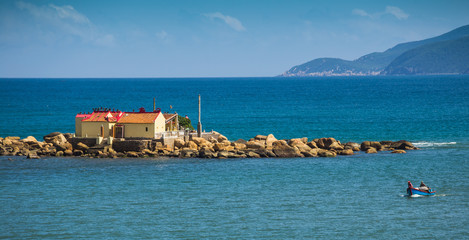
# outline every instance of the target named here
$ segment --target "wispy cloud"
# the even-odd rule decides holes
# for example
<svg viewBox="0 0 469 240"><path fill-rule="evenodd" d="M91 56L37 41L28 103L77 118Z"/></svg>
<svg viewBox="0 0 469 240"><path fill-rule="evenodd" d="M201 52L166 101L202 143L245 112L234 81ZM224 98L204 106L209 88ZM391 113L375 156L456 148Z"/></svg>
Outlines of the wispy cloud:
<svg viewBox="0 0 469 240"><path fill-rule="evenodd" d="M238 31L243 31L247 30L245 28L239 20L233 17L227 15L223 15L223 14L219 12L214 12L216 13L208 13L203 15L213 20L215 19L219 19L223 21L229 26L235 30Z"/></svg>
<svg viewBox="0 0 469 240"><path fill-rule="evenodd" d="M167 39L168 35L169 34L165 31L163 30L159 32L158 32L155 34L158 39L163 40Z"/></svg>
<svg viewBox="0 0 469 240"><path fill-rule="evenodd" d="M408 18L409 14L406 13L401 9L397 7L393 6L386 6L385 10L383 12L369 13L362 9L353 9L352 12L355 15L372 18L373 19L377 19L384 15L388 14L392 15L398 19L399 20L404 20Z"/></svg>
<svg viewBox="0 0 469 240"><path fill-rule="evenodd" d="M53 30L58 34L62 34L74 36L86 42L90 42L96 45L107 46L111 46L115 45L115 40L112 34L103 33L97 30L96 26L93 24L87 16L79 12L71 5L58 6L53 4L39 6L29 3L18 1L16 5L18 9L26 11L37 20L38 24Z"/></svg>
<svg viewBox="0 0 469 240"><path fill-rule="evenodd" d="M410 14L405 13L404 11L397 7L391 6L386 6L385 13L387 13L393 15L398 19L401 20L407 19L409 15Z"/></svg>

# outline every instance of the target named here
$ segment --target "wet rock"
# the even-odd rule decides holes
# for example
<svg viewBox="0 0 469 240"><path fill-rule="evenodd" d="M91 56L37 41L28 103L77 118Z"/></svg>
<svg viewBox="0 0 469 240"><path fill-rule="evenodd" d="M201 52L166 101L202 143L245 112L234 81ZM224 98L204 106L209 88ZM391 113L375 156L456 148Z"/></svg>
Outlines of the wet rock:
<svg viewBox="0 0 469 240"><path fill-rule="evenodd" d="M260 158L260 155L256 153L253 151L248 151L245 153L247 158Z"/></svg>
<svg viewBox="0 0 469 240"><path fill-rule="evenodd" d="M136 153L138 152L130 151L128 152L126 152L126 157L135 158L139 157L140 156Z"/></svg>
<svg viewBox="0 0 469 240"><path fill-rule="evenodd" d="M229 154L228 155L228 151L221 151L217 153L217 157L222 159L227 158L228 158Z"/></svg>
<svg viewBox="0 0 469 240"><path fill-rule="evenodd" d="M62 155L67 156L73 156L73 154L72 150L67 150L63 151L64 154ZM61 151L63 150L58 150Z"/></svg>
<svg viewBox="0 0 469 240"><path fill-rule="evenodd" d="M395 150L390 153L402 154L407 152L405 150L397 149L399 150Z"/></svg>
<svg viewBox="0 0 469 240"><path fill-rule="evenodd" d="M83 155L83 151L81 150L77 150L77 149L73 151L73 155L76 156L82 156Z"/></svg>
<svg viewBox="0 0 469 240"><path fill-rule="evenodd" d="M40 159L40 157L38 156L36 151L32 151L28 153L27 156L28 159Z"/></svg>
<svg viewBox="0 0 469 240"><path fill-rule="evenodd" d="M81 142L77 143L76 149L79 150L84 151L82 152L87 152L89 148L88 146Z"/></svg>
<svg viewBox="0 0 469 240"><path fill-rule="evenodd" d="M180 151L179 156L179 157L184 158L189 158L196 157L200 154L199 153L197 150L189 149L184 149Z"/></svg>
<svg viewBox="0 0 469 240"><path fill-rule="evenodd" d="M390 146L391 148L403 150L412 150L417 149L413 144L405 140L399 140L401 141L393 142Z"/></svg>
<svg viewBox="0 0 469 240"><path fill-rule="evenodd" d="M374 141L366 141L362 142L360 149L363 151L367 151L369 148L373 148L378 151L382 150L382 146L380 142Z"/></svg>
<svg viewBox="0 0 469 240"><path fill-rule="evenodd" d="M372 147L369 147L365 152L368 154L377 153L377 152L376 148Z"/></svg>
<svg viewBox="0 0 469 240"><path fill-rule="evenodd" d="M318 156L321 157L336 157L337 155L337 153L333 151L323 149L319 149L318 152Z"/></svg>
<svg viewBox="0 0 469 240"><path fill-rule="evenodd" d="M354 153L353 149L349 148L347 149L346 149L338 151L338 154L341 155L354 155Z"/></svg>
<svg viewBox="0 0 469 240"><path fill-rule="evenodd" d="M319 156L317 154L317 152L309 151L305 151L307 152L301 152L301 154L305 157L315 157Z"/></svg>
<svg viewBox="0 0 469 240"><path fill-rule="evenodd" d="M201 149L200 149L199 153L199 157L204 158L214 158L218 155L211 150L207 148L203 148Z"/></svg>
<svg viewBox="0 0 469 240"><path fill-rule="evenodd" d="M56 157L60 157L64 156L64 152L62 151L57 151L55 155Z"/></svg>

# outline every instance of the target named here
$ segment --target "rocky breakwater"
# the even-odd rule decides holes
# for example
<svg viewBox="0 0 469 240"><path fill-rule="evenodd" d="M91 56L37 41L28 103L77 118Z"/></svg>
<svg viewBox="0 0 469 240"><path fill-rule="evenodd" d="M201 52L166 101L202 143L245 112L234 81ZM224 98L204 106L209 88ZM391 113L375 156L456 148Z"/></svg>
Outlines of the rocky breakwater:
<svg viewBox="0 0 469 240"><path fill-rule="evenodd" d="M0 155L17 156L25 156L33 159L45 156L73 156L106 158L129 157L161 157L196 158L285 158L308 157L335 157L339 155L352 155L362 152L370 154L386 151L392 153L406 153L406 150L418 149L407 141L365 141L361 143L348 142L344 144L333 138L318 138L310 141L306 138L284 139L276 139L273 134L265 135L258 135L248 141L241 139L231 142L224 136L218 133L207 138L192 137L187 141L180 139L174 140L174 146L164 145L160 142L149 140L127 140L116 142L112 145L101 145L89 146L72 138L72 135L55 132L44 136L43 142L37 140L32 136L22 139L18 137L10 137L0 138Z"/></svg>

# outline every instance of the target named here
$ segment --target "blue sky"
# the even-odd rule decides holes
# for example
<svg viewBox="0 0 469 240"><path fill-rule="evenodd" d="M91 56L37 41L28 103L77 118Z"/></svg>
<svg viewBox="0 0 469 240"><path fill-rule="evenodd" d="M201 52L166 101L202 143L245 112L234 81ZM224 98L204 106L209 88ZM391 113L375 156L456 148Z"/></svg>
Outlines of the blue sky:
<svg viewBox="0 0 469 240"><path fill-rule="evenodd" d="M115 0L111 1L78 0L74 1L54 0L19 1L1 0L0 5L0 77L224 77L275 76L294 66L319 57L336 57L352 60L370 52L381 52L399 43L433 37L469 23L469 1L398 0L394 1L293 1L257 1L253 0L221 1L146 1L142 0L126 1Z"/></svg>

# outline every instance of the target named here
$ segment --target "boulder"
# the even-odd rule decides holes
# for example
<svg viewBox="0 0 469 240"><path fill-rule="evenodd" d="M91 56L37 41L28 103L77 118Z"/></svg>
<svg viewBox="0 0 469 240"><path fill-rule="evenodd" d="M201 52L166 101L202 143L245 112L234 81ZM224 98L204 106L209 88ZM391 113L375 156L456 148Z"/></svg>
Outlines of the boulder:
<svg viewBox="0 0 469 240"><path fill-rule="evenodd" d="M245 144L247 149L264 149L265 147L264 143L263 143L259 141L250 141Z"/></svg>
<svg viewBox="0 0 469 240"><path fill-rule="evenodd" d="M405 140L399 140L401 141L393 142L390 146L391 148L403 150L410 150L417 149L413 144Z"/></svg>
<svg viewBox="0 0 469 240"><path fill-rule="evenodd" d="M378 151L382 149L382 144L381 146L380 142L374 141L365 141L361 143L361 147L359 148L363 151L367 151L369 148L373 148Z"/></svg>
<svg viewBox="0 0 469 240"><path fill-rule="evenodd" d="M38 142L36 138L32 136L28 136L28 137L21 140L24 144L25 143L32 145L30 144L37 144Z"/></svg>
<svg viewBox="0 0 469 240"><path fill-rule="evenodd" d="M286 141L282 140L278 140L278 141L273 142L272 147L273 153L278 157L284 158L303 157L298 149L299 148L289 146Z"/></svg>
<svg viewBox="0 0 469 240"><path fill-rule="evenodd" d="M76 149L78 150L82 150L80 151L86 152L89 148L87 145L81 142L77 143Z"/></svg>
<svg viewBox="0 0 469 240"><path fill-rule="evenodd" d="M64 156L64 152L62 151L57 151L55 155L56 157L60 157Z"/></svg>
<svg viewBox="0 0 469 240"><path fill-rule="evenodd" d="M398 149L393 151L390 153L402 154L407 152L404 150Z"/></svg>
<svg viewBox="0 0 469 240"><path fill-rule="evenodd" d="M275 138L273 134L268 134L270 135L267 135L265 142L265 144L266 148L271 149L272 149L272 146L273 142L277 141L277 139Z"/></svg>
<svg viewBox="0 0 469 240"><path fill-rule="evenodd" d="M242 143L233 142L232 141L231 146L233 146L235 150L241 150L246 149L246 145Z"/></svg>
<svg viewBox="0 0 469 240"><path fill-rule="evenodd" d="M63 151L63 155L66 156L73 156L73 154L72 150L66 150L64 151ZM61 151L62 151L62 150L58 150Z"/></svg>
<svg viewBox="0 0 469 240"><path fill-rule="evenodd" d="M316 157L318 156L316 151L304 151L306 152L301 152L301 154L305 157Z"/></svg>
<svg viewBox="0 0 469 240"><path fill-rule="evenodd" d="M310 142L308 142L307 145L308 146L313 149L316 148L318 148L317 144L315 143L317 142L312 141Z"/></svg>
<svg viewBox="0 0 469 240"><path fill-rule="evenodd" d="M352 149L354 151L360 151L360 144L353 142L348 142L344 145L344 149Z"/></svg>
<svg viewBox="0 0 469 240"><path fill-rule="evenodd" d="M20 140L20 137L16 136L8 136L3 140L18 141Z"/></svg>
<svg viewBox="0 0 469 240"><path fill-rule="evenodd" d="M82 156L83 155L83 151L81 150L77 150L77 149L73 151L73 155L76 156Z"/></svg>
<svg viewBox="0 0 469 240"><path fill-rule="evenodd" d="M265 141L267 138L267 136L263 135L257 135L253 138L256 140L261 141Z"/></svg>
<svg viewBox="0 0 469 240"><path fill-rule="evenodd" d="M377 150L373 147L369 147L365 152L368 154L377 153Z"/></svg>
<svg viewBox="0 0 469 240"><path fill-rule="evenodd" d="M318 152L318 156L323 157L336 157L337 155L337 153L333 151L323 149L319 149Z"/></svg>
<svg viewBox="0 0 469 240"><path fill-rule="evenodd" d="M196 143L192 141L188 141L185 145L185 147L186 147L192 150L197 150L198 148L197 144Z"/></svg>
<svg viewBox="0 0 469 240"><path fill-rule="evenodd" d="M198 145L199 146L201 146L203 143L208 142L208 141L203 138L199 137L192 137L192 141Z"/></svg>
<svg viewBox="0 0 469 240"><path fill-rule="evenodd" d="M209 142L213 143L213 144L218 142L217 139L212 136L210 136L208 140Z"/></svg>
<svg viewBox="0 0 469 240"><path fill-rule="evenodd" d="M63 142L67 141L65 137L62 133L58 132L54 132L47 135L43 136L44 141L48 143L53 143L53 141L56 141Z"/></svg>
<svg viewBox="0 0 469 240"><path fill-rule="evenodd" d="M234 142L237 143L246 144L247 142L247 141L243 139L239 139Z"/></svg>
<svg viewBox="0 0 469 240"><path fill-rule="evenodd" d="M338 151L338 154L341 155L354 155L354 153L353 149L349 148L347 149Z"/></svg>
<svg viewBox="0 0 469 240"><path fill-rule="evenodd" d="M253 151L248 151L244 154L246 154L246 157L251 158L260 158L260 155Z"/></svg>
<svg viewBox="0 0 469 240"><path fill-rule="evenodd" d="M196 157L200 154L199 153L197 150L189 149L184 149L180 151L179 156L179 157L184 158L189 158Z"/></svg>
<svg viewBox="0 0 469 240"><path fill-rule="evenodd" d="M203 148L199 150L199 157L204 158L213 158L217 156L217 154L213 152L213 151L207 148Z"/></svg>
<svg viewBox="0 0 469 240"><path fill-rule="evenodd" d="M331 150L338 150L336 151L344 150L344 147L338 142L332 142L334 143L330 144L328 149Z"/></svg>
<svg viewBox="0 0 469 240"><path fill-rule="evenodd" d="M313 140L316 144L318 148L327 149L329 149L330 145L335 142L337 142L337 140L333 138L322 138L318 139L315 139Z"/></svg>
<svg viewBox="0 0 469 240"><path fill-rule="evenodd" d="M221 159L225 158L229 158L227 157L229 156L228 151L219 151L217 154L217 158L221 158Z"/></svg>
<svg viewBox="0 0 469 240"><path fill-rule="evenodd" d="M308 152L312 150L309 146L304 143L304 139L300 139L298 138L296 139L292 139L289 141L289 145L292 147L296 147L300 152Z"/></svg>
<svg viewBox="0 0 469 240"><path fill-rule="evenodd" d="M220 134L217 139L218 142L222 142L223 141L228 140L226 137Z"/></svg>
<svg viewBox="0 0 469 240"><path fill-rule="evenodd" d="M174 146L178 148L178 149L182 149L180 148L184 147L185 143L186 142L182 139L175 139L174 142Z"/></svg>

